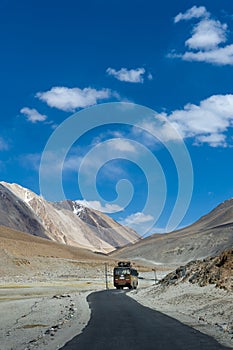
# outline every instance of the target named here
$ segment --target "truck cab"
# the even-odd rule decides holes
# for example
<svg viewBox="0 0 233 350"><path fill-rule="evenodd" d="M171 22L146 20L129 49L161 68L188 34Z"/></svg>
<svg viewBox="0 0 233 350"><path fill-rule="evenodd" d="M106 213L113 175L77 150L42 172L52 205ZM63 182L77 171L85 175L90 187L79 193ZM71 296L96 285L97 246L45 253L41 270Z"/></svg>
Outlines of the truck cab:
<svg viewBox="0 0 233 350"><path fill-rule="evenodd" d="M118 262L118 264L114 269L113 274L113 278L114 286L118 289L124 289L122 288L127 287L130 289L136 289L138 285L138 271L132 267L132 266L130 262Z"/></svg>

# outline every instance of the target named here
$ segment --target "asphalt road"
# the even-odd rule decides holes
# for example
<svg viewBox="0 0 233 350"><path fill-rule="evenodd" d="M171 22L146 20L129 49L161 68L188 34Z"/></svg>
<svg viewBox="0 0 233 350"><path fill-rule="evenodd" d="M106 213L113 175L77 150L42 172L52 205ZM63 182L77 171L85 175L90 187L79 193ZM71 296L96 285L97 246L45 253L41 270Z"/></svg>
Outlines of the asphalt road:
<svg viewBox="0 0 233 350"><path fill-rule="evenodd" d="M159 312L150 309L141 305L126 295L126 291L112 290L93 293L88 296L88 301L91 308L91 318L87 326L82 333L74 338L60 349L65 350L138 350L203 350L228 349L219 344L212 338L197 331L183 324L178 321Z"/></svg>

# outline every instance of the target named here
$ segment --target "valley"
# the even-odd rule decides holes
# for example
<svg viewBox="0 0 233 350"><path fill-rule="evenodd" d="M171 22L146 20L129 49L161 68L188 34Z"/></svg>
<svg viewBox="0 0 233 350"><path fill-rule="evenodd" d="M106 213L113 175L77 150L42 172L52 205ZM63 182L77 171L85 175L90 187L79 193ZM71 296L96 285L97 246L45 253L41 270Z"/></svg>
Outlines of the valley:
<svg viewBox="0 0 233 350"><path fill-rule="evenodd" d="M19 185L1 185L0 210L0 313L1 321L0 338L5 350L28 350L37 349L52 350L59 349L70 339L81 332L91 318L89 306L85 298L92 292L106 289L106 278L105 269L107 265L108 288L113 289L113 268L119 260L130 260L139 273L139 289L126 293L143 305L153 308L175 318L188 325L215 338L221 344L233 348L233 316L232 312L233 292L233 200L226 201L192 225L181 230L161 235L156 234L141 240L135 232L121 226L97 211L79 206L71 201L60 203L47 203ZM126 246L114 250L114 245L123 244L122 237L126 234ZM68 231L70 227L66 222L72 219L72 241Z"/></svg>

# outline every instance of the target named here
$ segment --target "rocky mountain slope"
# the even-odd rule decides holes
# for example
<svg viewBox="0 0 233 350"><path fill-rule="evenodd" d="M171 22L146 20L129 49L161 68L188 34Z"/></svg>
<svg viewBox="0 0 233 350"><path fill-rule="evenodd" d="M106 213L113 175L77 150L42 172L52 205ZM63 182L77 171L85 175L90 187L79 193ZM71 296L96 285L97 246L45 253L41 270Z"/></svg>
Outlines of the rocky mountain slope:
<svg viewBox="0 0 233 350"><path fill-rule="evenodd" d="M6 226L26 232L31 233L34 235L46 238L47 237L45 228L43 226L36 215L32 211L30 208L6 187L0 182L0 225Z"/></svg>
<svg viewBox="0 0 233 350"><path fill-rule="evenodd" d="M59 203L52 203L45 200L31 191L16 184L11 184L4 182L0 182L0 225L9 227L38 236L48 238L54 241L73 246L85 248L94 251L105 252L109 252L116 248L137 240L139 236L136 232L130 229L123 227L107 216L97 211L83 207L83 206L73 201L67 201Z"/></svg>
<svg viewBox="0 0 233 350"><path fill-rule="evenodd" d="M197 284L201 287L206 286L212 284L220 288L233 291L233 248L231 248L214 257L209 257L202 260L191 261L187 265L179 267L175 271L170 273L162 279L160 283L165 286L187 281L194 284Z"/></svg>
<svg viewBox="0 0 233 350"><path fill-rule="evenodd" d="M148 261L156 263L171 264L180 265L178 264L186 263L192 260L201 259L210 256L214 256L229 248L233 247L233 199L229 199L221 204L208 214L199 219L197 222L183 229L171 233L160 235L154 235L142 240L135 244L118 250L112 253L113 256L119 259L139 259L143 261Z"/></svg>

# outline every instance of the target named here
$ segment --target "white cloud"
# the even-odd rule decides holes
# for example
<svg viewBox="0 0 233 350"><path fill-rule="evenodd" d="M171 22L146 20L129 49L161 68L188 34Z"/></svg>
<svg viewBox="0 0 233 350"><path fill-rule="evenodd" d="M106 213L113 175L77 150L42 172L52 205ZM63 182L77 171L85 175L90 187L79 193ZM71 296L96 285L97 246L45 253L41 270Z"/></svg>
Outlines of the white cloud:
<svg viewBox="0 0 233 350"><path fill-rule="evenodd" d="M180 13L174 18L174 22L177 23L182 20L189 20L195 18L200 18L207 17L210 15L209 13L204 6L196 7L198 6L193 6L193 7L189 9L184 13Z"/></svg>
<svg viewBox="0 0 233 350"><path fill-rule="evenodd" d="M21 109L20 112L21 113L25 115L28 121L32 123L41 122L45 121L47 118L47 116L45 115L40 114L36 109L32 109L27 107L25 107Z"/></svg>
<svg viewBox="0 0 233 350"><path fill-rule="evenodd" d="M191 33L191 37L185 41L185 45L189 50L183 53L179 53L173 52L168 55L168 57L173 58L180 58L187 61L196 61L209 63L219 65L233 65L233 46L232 44L225 46L222 45L227 41L227 24L211 18L211 14L203 7L198 7L194 6L183 14L182 13L178 14L175 18L175 24L181 20L190 20L194 18L198 18L199 22L195 25Z"/></svg>
<svg viewBox="0 0 233 350"><path fill-rule="evenodd" d="M190 61L196 61L209 63L219 65L233 65L233 44L221 48L217 48L209 51L187 52L180 56L183 60Z"/></svg>
<svg viewBox="0 0 233 350"><path fill-rule="evenodd" d="M132 69L122 68L119 70L118 71L114 69L109 67L106 71L108 75L113 76L118 80L126 82L137 83L143 83L144 81L144 79L145 69L143 68ZM151 81L152 76L151 74L151 78L149 78Z"/></svg>
<svg viewBox="0 0 233 350"><path fill-rule="evenodd" d="M135 230L140 234L145 235L145 231L147 236L148 234L148 228L152 225L153 225L154 218L153 216L149 214L145 214L142 212L138 212L128 216L124 219L119 221L119 222L121 225L130 227Z"/></svg>
<svg viewBox="0 0 233 350"><path fill-rule="evenodd" d="M118 151L134 153L136 152L136 148L135 147L130 141L120 138L116 138L115 140L114 138L114 142L110 143L110 151Z"/></svg>
<svg viewBox="0 0 233 350"><path fill-rule="evenodd" d="M162 119L163 123L159 124L157 122L153 123L150 122L145 120L136 125L138 127L144 129L142 130L135 128L134 133L135 135L139 135L141 140L143 140L143 144L144 144L150 147L155 146L155 137L156 137L162 142L174 141L178 141L182 139L181 130L177 131L178 127L175 127L175 122L171 123L167 122L165 122L165 118L168 118L167 114L164 113L160 114L155 114L155 119L156 121ZM144 131L146 131L149 133L144 133Z"/></svg>
<svg viewBox="0 0 233 350"><path fill-rule="evenodd" d="M138 225L144 223L150 222L154 220L154 217L151 215L146 215L142 212L139 212L132 214L127 217L122 221L126 227L127 226Z"/></svg>
<svg viewBox="0 0 233 350"><path fill-rule="evenodd" d="M213 20L209 19L205 19L201 21L194 27L192 34L192 37L188 39L185 43L190 49L194 49L209 50L215 48L221 43L225 42L226 40L226 34L227 26L226 24L222 24L218 21Z"/></svg>
<svg viewBox="0 0 233 350"><path fill-rule="evenodd" d="M89 87L84 89L76 88L58 87L54 87L50 90L45 92L40 92L36 94L36 98L37 97L44 102L46 102L50 107L54 107L64 111L74 111L79 108L83 108L91 106L97 104L98 101L110 98L112 95L111 91L108 89L97 90Z"/></svg>
<svg viewBox="0 0 233 350"><path fill-rule="evenodd" d="M222 146L226 146L226 140L225 133L229 128L233 126L233 95L229 94L227 95L214 95L200 102L200 105L189 104L185 105L183 110L175 110L169 115L167 117L170 122L184 138L193 137L196 143L208 143L211 147Z"/></svg>
<svg viewBox="0 0 233 350"><path fill-rule="evenodd" d="M0 151L3 151L8 150L9 147L7 142L1 137L0 138Z"/></svg>
<svg viewBox="0 0 233 350"><path fill-rule="evenodd" d="M204 143L211 144L212 147L219 147L217 146L225 147L227 146L226 139L226 135L222 134L210 134L212 135L203 136L205 135L199 136L196 139L196 141L197 145L201 143L202 144Z"/></svg>
<svg viewBox="0 0 233 350"><path fill-rule="evenodd" d="M206 99L201 101L199 105L189 103L185 105L183 109L175 110L170 113L154 113L154 120L149 121L145 120L136 125L133 131L133 135L138 138L142 142L150 147L156 147L156 138L162 142L167 142L171 141L178 142L189 137L194 139L194 145L207 144L212 147L221 147L232 146L230 143L230 137L227 138L227 134L233 126L233 94L228 94L226 95L214 95ZM144 133L141 129L148 132L150 134Z"/></svg>
<svg viewBox="0 0 233 350"><path fill-rule="evenodd" d="M123 210L124 209L115 204L113 204L107 203L103 205L99 202L101 201L93 201L81 200L77 200L76 203L79 204L80 204L86 207L94 209L101 212L108 213L113 213L118 212Z"/></svg>

